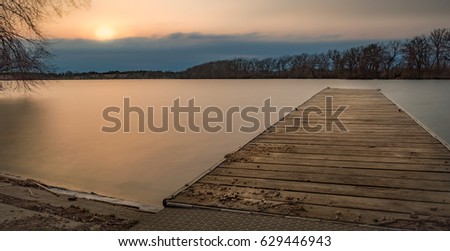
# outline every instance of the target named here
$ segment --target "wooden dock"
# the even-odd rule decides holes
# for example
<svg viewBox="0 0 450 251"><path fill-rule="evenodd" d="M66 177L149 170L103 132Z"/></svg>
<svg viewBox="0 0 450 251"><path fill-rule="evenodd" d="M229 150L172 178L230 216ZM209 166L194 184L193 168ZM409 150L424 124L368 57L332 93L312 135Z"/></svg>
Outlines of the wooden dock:
<svg viewBox="0 0 450 251"><path fill-rule="evenodd" d="M450 230L450 152L446 145L440 141L427 130L378 90L342 89L324 89L287 116L234 153L227 155L225 160L201 178L175 195L165 201L166 206L185 206L227 209L342 222L357 224L416 230ZM333 113L341 106L349 106L338 117L348 131L339 130L338 126L333 124L332 130L326 130L326 110ZM324 125L320 132L311 132L311 126ZM332 97L333 107L326 107L326 97ZM309 129L305 123L305 112L314 111L309 113ZM317 112L319 107L324 113Z"/></svg>

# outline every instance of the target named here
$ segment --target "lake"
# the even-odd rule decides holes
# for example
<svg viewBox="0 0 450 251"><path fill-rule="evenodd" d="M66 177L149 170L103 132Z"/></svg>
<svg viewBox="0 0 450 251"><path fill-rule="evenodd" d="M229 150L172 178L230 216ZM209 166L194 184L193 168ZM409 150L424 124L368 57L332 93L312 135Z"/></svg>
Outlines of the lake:
<svg viewBox="0 0 450 251"><path fill-rule="evenodd" d="M132 114L130 122L130 133L119 132L107 133L100 131L105 126L111 127L113 123L103 120L102 113L105 108L115 106L123 109L125 97L133 107L154 107L155 126L161 123L161 107L172 107L175 98L179 98L181 105L187 105L189 99L195 98L195 104L200 107L216 106L224 111L233 106L245 107L250 106L261 107L269 96L273 105L279 107L296 107L324 88L328 87L381 89L388 96L446 141L450 143L450 116L448 110L450 106L450 80L413 81L409 80L205 80L85 80L80 81L61 81L34 94L0 95L0 173L8 173L38 180L53 185L81 191L92 192L151 205L160 205L164 199L220 161L224 155L233 151L257 135L263 128L252 133L240 133L237 129L247 122L234 117L231 134L223 130L216 133L188 131L184 133L173 130L159 133L148 130L138 133L138 115ZM187 123L187 116L181 116L181 123ZM255 117L262 120L262 113L257 113ZM271 122L277 121L277 116L273 116ZM196 114L196 121L201 118Z"/></svg>

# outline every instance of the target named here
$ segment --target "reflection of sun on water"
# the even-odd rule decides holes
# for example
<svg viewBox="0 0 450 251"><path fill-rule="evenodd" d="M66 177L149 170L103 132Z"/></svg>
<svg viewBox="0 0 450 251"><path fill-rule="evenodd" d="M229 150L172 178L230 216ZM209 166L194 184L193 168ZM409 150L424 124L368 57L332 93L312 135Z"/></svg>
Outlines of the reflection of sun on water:
<svg viewBox="0 0 450 251"><path fill-rule="evenodd" d="M102 26L96 29L95 34L97 38L97 39L102 40L107 40L112 39L115 35L116 34L113 28L112 28L108 26Z"/></svg>

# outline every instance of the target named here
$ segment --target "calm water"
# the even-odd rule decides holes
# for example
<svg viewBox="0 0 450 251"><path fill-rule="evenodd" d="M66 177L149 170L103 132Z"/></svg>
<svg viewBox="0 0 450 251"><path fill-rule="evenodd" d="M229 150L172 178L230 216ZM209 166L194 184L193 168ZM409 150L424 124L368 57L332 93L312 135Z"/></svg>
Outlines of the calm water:
<svg viewBox="0 0 450 251"><path fill-rule="evenodd" d="M43 181L50 184L88 192L93 191L102 194L152 205L160 205L163 199L206 170L228 153L250 140L257 134L229 133L179 133L172 131L165 133L137 133L137 116L133 117L131 133L106 134L99 131L103 125L111 125L102 120L102 109L114 105L123 108L123 97L129 97L133 106L154 106L157 112L161 106L171 106L173 99L179 97L183 106L194 96L196 104L202 107L217 106L224 109L237 105L243 106L250 105L261 107L266 98L271 97L275 106L297 106L325 87L366 88L380 88L390 97L448 142L450 142L450 116L448 110L450 106L450 81L358 81L336 80L114 80L101 81L63 81L47 90L41 90L39 94L26 95L0 96L0 172L15 174ZM239 127L242 123L236 118L234 126Z"/></svg>

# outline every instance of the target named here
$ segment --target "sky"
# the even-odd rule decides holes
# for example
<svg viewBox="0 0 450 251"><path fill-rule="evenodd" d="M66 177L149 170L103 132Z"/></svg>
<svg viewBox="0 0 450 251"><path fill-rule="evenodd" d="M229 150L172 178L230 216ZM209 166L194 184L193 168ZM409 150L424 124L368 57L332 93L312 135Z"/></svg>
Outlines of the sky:
<svg viewBox="0 0 450 251"><path fill-rule="evenodd" d="M446 0L303 0L231 0L223 1L201 0L91 0L90 6L79 8L71 11L60 18L55 18L45 23L43 29L53 44L54 62L57 71L161 70L182 70L190 66L209 61L239 57L253 57L257 58L298 54L306 52L321 52L330 49L343 49L376 41L383 41L408 38L429 32L436 28L449 28L450 20L450 1Z"/></svg>

